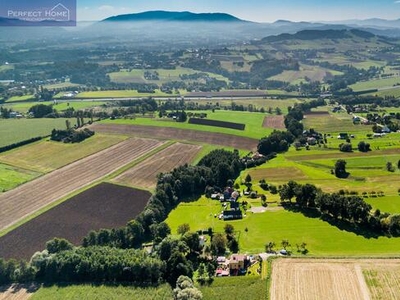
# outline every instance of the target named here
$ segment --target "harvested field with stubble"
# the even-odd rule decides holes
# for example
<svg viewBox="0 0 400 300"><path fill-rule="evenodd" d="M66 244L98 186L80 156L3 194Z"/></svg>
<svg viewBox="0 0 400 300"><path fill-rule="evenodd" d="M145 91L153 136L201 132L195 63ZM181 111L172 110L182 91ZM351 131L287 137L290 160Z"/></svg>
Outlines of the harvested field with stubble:
<svg viewBox="0 0 400 300"><path fill-rule="evenodd" d="M284 118L284 116L282 115L277 115L275 116L265 116L262 127L263 126L265 128L269 128L281 130L285 129Z"/></svg>
<svg viewBox="0 0 400 300"><path fill-rule="evenodd" d="M363 268L363 273L370 291L371 297L372 300L396 300L400 299L400 261L395 261L389 264L385 263L380 264L379 262L372 265L368 265Z"/></svg>
<svg viewBox="0 0 400 300"><path fill-rule="evenodd" d="M163 139L171 139L184 140L204 143L208 144L217 145L252 151L256 149L258 143L257 139L250 138L220 133L191 130L167 127L146 126L136 125L99 124L92 124L91 129L97 132L102 133L118 134L143 137L149 137Z"/></svg>
<svg viewBox="0 0 400 300"><path fill-rule="evenodd" d="M154 188L156 184L156 175L162 172L168 172L178 166L188 163L190 164L201 149L201 146L178 143L176 143L161 151L130 169L113 179L116 183L121 183L143 188L150 189Z"/></svg>
<svg viewBox="0 0 400 300"><path fill-rule="evenodd" d="M54 237L65 238L74 244L79 245L90 230L98 230L102 228L117 228L123 226L129 221L133 219L143 210L151 195L149 192L112 184L108 183L102 183L79 194L42 214L5 235L0 238L0 257L7 259L13 258L20 259L29 259L35 252L45 249L45 243Z"/></svg>
<svg viewBox="0 0 400 300"><path fill-rule="evenodd" d="M271 300L289 299L313 299L317 300L321 299L330 300L352 299L356 300L361 299L400 299L399 288L400 290L400 272L399 274L400 263L400 259L278 259L273 262L273 267L271 280L270 297ZM364 279L363 272L366 277Z"/></svg>
<svg viewBox="0 0 400 300"><path fill-rule="evenodd" d="M98 180L162 145L160 141L148 139L132 138L85 158L63 167L0 195L0 231L16 223L25 217L79 189L84 187Z"/></svg>
<svg viewBox="0 0 400 300"><path fill-rule="evenodd" d="M34 284L29 285L27 284L11 284L13 285L4 286L0 286L0 300L25 300L30 298L34 292L36 292L38 288L38 286Z"/></svg>

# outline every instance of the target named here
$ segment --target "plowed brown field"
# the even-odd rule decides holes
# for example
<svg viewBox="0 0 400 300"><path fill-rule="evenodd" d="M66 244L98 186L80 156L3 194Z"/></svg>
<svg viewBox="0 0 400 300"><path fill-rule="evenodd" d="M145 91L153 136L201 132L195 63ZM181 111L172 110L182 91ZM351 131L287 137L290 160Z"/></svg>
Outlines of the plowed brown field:
<svg viewBox="0 0 400 300"><path fill-rule="evenodd" d="M0 230L4 229L45 206L63 197L76 190L88 185L93 182L111 173L164 143L155 140L134 138L124 141L118 144L45 175L39 178L0 195Z"/></svg>
<svg viewBox="0 0 400 300"><path fill-rule="evenodd" d="M0 238L0 257L7 259L13 258L20 259L30 259L35 252L45 249L46 242L54 237L65 238L74 244L79 245L90 230L98 230L102 228L117 228L123 226L129 221L133 219L143 210L151 195L149 192L112 184L108 183L101 183L77 195L22 225Z"/></svg>
<svg viewBox="0 0 400 300"><path fill-rule="evenodd" d="M284 118L284 116L282 115L278 115L276 116L265 116L263 123L263 127L266 128L278 129L280 130L285 129Z"/></svg>
<svg viewBox="0 0 400 300"><path fill-rule="evenodd" d="M174 139L192 141L196 141L209 144L224 146L240 149L251 150L255 150L259 140L250 138L226 134L183 129L166 127L132 125L105 124L92 124L91 129L100 133L109 133L145 137L165 139Z"/></svg>
<svg viewBox="0 0 400 300"><path fill-rule="evenodd" d="M112 181L149 189L154 188L156 184L156 175L162 172L167 172L180 165L187 163L191 163L201 148L201 146L178 143L176 143L159 152L155 155L149 158L118 176Z"/></svg>

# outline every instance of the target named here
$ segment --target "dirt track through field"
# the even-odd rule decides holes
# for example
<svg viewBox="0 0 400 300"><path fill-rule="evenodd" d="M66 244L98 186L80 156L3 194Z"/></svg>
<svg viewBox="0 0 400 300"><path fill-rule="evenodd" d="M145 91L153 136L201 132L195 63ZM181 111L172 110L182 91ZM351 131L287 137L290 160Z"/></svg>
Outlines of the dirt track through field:
<svg viewBox="0 0 400 300"><path fill-rule="evenodd" d="M162 142L155 140L148 139L132 138L85 158L52 172L0 195L0 230L4 229L45 206L109 174L163 144Z"/></svg>
<svg viewBox="0 0 400 300"><path fill-rule="evenodd" d="M157 153L156 155L149 158L113 179L113 181L131 185L148 189L154 188L156 184L156 175L162 172L168 172L176 167L187 163L191 163L196 155L200 150L202 146L176 143Z"/></svg>
<svg viewBox="0 0 400 300"><path fill-rule="evenodd" d="M192 141L241 149L250 150L252 151L256 149L258 143L257 139L226 134L183 129L166 127L151 126L129 125L107 124L95 124L90 127L93 130L100 133L107 133L128 135L151 138L169 139L183 140Z"/></svg>

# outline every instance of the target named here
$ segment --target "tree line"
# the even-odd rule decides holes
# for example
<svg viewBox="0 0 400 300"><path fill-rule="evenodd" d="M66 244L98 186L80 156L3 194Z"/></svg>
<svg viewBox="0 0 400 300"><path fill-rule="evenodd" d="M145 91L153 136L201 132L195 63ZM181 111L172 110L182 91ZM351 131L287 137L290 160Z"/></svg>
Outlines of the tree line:
<svg viewBox="0 0 400 300"><path fill-rule="evenodd" d="M341 222L346 222L351 225L368 230L379 235L385 235L395 237L400 237L400 215L396 214L381 213L379 209L372 211L371 205L365 202L363 198L354 193L347 194L343 191L336 193L326 193L322 191L314 185L310 184L299 184L293 181L287 183L282 185L279 189L280 198L285 206L296 207L304 212L311 210L319 213L322 218L326 218Z"/></svg>

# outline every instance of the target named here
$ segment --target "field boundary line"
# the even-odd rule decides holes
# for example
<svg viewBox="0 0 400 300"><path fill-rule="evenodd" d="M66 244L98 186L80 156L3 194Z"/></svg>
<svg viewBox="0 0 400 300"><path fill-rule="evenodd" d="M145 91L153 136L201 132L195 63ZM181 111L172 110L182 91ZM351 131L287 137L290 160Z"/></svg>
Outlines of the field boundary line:
<svg viewBox="0 0 400 300"><path fill-rule="evenodd" d="M358 278L361 292L363 296L364 300L371 300L369 288L368 287L365 280L365 277L362 272L361 266L357 264L355 264L355 269L356 275Z"/></svg>

